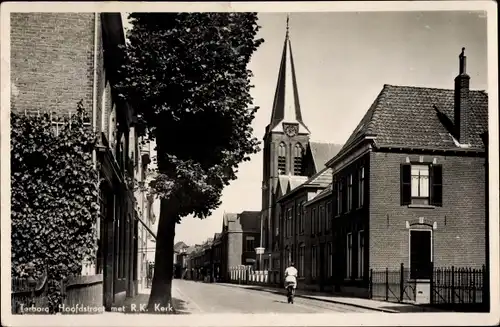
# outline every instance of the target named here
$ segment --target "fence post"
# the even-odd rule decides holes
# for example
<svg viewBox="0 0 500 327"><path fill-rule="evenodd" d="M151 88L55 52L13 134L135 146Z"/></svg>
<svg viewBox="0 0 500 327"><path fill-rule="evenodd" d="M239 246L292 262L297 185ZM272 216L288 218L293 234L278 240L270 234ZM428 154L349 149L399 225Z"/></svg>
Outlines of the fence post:
<svg viewBox="0 0 500 327"><path fill-rule="evenodd" d="M388 271L388 267L386 267L385 272L385 300L388 301L389 295L389 284Z"/></svg>
<svg viewBox="0 0 500 327"><path fill-rule="evenodd" d="M453 265L451 268L451 302L452 304L455 303L455 269Z"/></svg>
<svg viewBox="0 0 500 327"><path fill-rule="evenodd" d="M482 303L486 311L490 312L489 311L491 310L490 301L490 287L489 282L490 284L489 275L489 271L486 266L487 265L482 265ZM475 290L475 285L474 288Z"/></svg>
<svg viewBox="0 0 500 327"><path fill-rule="evenodd" d="M430 304L433 304L434 302L434 266L432 260L430 263Z"/></svg>
<svg viewBox="0 0 500 327"><path fill-rule="evenodd" d="M370 269L369 278L369 298L372 299L373 297L373 268Z"/></svg>
<svg viewBox="0 0 500 327"><path fill-rule="evenodd" d="M400 268L400 301L398 302L403 302L404 288L405 285L404 280L404 263L401 263Z"/></svg>

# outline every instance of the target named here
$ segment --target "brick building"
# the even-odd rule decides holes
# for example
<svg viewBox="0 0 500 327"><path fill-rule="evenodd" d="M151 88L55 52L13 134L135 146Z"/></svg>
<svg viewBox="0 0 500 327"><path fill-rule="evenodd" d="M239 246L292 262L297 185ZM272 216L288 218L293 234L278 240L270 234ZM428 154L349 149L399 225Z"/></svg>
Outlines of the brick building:
<svg viewBox="0 0 500 327"><path fill-rule="evenodd" d="M410 268L410 278L424 280L429 278L431 262L436 266L479 267L485 263L486 220L485 215L485 147L480 135L487 131L488 117L488 95L483 91L469 91L469 77L465 70L465 57L463 51L459 58L460 66L454 89L438 89L419 87L385 85L340 152L326 164L333 170L333 190L332 195L335 260L334 267L339 267L336 281L344 285L344 289L355 288L367 290L369 269L398 269L401 263Z"/></svg>
<svg viewBox="0 0 500 327"><path fill-rule="evenodd" d="M298 85L294 67L291 43L287 27L279 71L275 95L270 122L266 128L264 138L262 196L261 220L262 224L262 245L265 249L262 265L262 269L271 270L273 275L279 277L285 268L282 260L288 260L288 254L285 254L283 230L283 212L277 199L302 184L325 168L324 164L340 150L340 145L310 141L310 131L303 121L298 92ZM294 207L291 214L295 222L297 211Z"/></svg>
<svg viewBox="0 0 500 327"><path fill-rule="evenodd" d="M278 196L277 201L280 207L280 223L282 251L281 261L286 268L293 260L299 272L299 287L309 288L319 286L323 289L327 276L324 269L327 258L328 249L326 243L331 240L331 225L327 217L328 204L325 202L331 202L327 196L331 183L332 174L330 169L324 168L309 178L302 176L288 176L288 178L279 178L279 195L285 190L284 194ZM274 270L274 274L279 276L278 271Z"/></svg>
<svg viewBox="0 0 500 327"><path fill-rule="evenodd" d="M11 110L28 114L46 110L52 114L56 132L61 119L76 111L77 104L81 99L90 116L89 126L99 135L99 145L93 159L103 181L100 186L101 218L96 223L99 249L95 266L84 262L84 274L103 275L103 303L108 310L113 305L117 305L127 296L132 296L137 292L138 270L138 224L143 221L138 211L133 192L124 183L124 174L141 179L149 160L147 153L141 156L133 109L119 99L114 89L117 78L116 71L120 64L121 53L117 47L125 42L121 14L107 13L11 13Z"/></svg>
<svg viewBox="0 0 500 327"><path fill-rule="evenodd" d="M225 281L229 280L229 268L241 265L253 265L256 261L256 255L255 248L258 247L260 240L260 211L244 211L238 214L232 213L225 213L223 217L223 224L220 239L221 256L220 261L220 278Z"/></svg>

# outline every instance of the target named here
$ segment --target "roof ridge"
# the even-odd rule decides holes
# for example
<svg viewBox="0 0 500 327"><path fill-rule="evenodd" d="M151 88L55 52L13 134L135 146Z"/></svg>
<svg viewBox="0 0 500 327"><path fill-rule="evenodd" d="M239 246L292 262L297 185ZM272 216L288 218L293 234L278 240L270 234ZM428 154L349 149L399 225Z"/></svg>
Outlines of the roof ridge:
<svg viewBox="0 0 500 327"><path fill-rule="evenodd" d="M390 87L399 88L403 88L422 89L430 90L449 91L454 91L454 88L441 88L433 87L419 86L405 85L385 84L384 85L383 89L387 87L390 88ZM482 90L476 89L478 90L470 89L469 92L482 92L487 93L486 90Z"/></svg>

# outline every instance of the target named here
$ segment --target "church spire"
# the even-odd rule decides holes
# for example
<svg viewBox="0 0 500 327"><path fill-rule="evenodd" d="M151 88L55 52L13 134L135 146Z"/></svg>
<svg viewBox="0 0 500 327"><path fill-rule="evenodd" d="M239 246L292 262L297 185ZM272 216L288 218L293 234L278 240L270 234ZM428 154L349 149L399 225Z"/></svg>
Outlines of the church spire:
<svg viewBox="0 0 500 327"><path fill-rule="evenodd" d="M286 32L278 78L274 100L269 131L283 131L282 123L287 123L298 124L300 134L310 134L309 130L303 122L300 107L298 91L294 64L289 33L289 17L287 14L286 27Z"/></svg>

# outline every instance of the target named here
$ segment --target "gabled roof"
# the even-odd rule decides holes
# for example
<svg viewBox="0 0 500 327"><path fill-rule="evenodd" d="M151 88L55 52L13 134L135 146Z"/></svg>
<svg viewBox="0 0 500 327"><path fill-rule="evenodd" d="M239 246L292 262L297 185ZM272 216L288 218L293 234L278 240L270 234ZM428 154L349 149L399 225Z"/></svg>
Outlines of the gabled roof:
<svg viewBox="0 0 500 327"><path fill-rule="evenodd" d="M307 202L306 201L305 206L309 205L313 203L329 196L332 192L332 183L330 183L330 184L313 198Z"/></svg>
<svg viewBox="0 0 500 327"><path fill-rule="evenodd" d="M325 168L325 164L331 159L339 152L342 147L342 145L330 143L318 142L309 142L308 146L306 151L310 151L314 163L315 171L319 172Z"/></svg>
<svg viewBox="0 0 500 327"><path fill-rule="evenodd" d="M332 169L324 167L323 169L314 175L309 178L305 176L290 176L289 182L290 184L293 177L296 184L300 181L303 181L298 185L292 185L296 187L289 186L286 193L277 200L280 201L297 192L301 189L308 187L317 188L324 188L328 186L332 181Z"/></svg>
<svg viewBox="0 0 500 327"><path fill-rule="evenodd" d="M352 146L359 141L369 136L375 136L375 147L394 147L420 149L447 150L459 150L464 148L456 144L454 125L454 90L409 86L398 86L385 84L382 90L355 129L337 156L341 156ZM476 91L469 91L470 101L469 125L468 129L470 146L474 149L483 149L484 145L481 139L481 134L487 130L488 122L488 94L484 91Z"/></svg>
<svg viewBox="0 0 500 327"><path fill-rule="evenodd" d="M288 183L287 192L289 192L293 190L301 185L308 180L308 177L306 176L297 176L291 175L289 178Z"/></svg>
<svg viewBox="0 0 500 327"><path fill-rule="evenodd" d="M260 224L260 217L261 211L244 211L238 214L232 213L225 213L223 218L224 222L224 226L227 226L227 232L238 232L255 230L259 230Z"/></svg>

